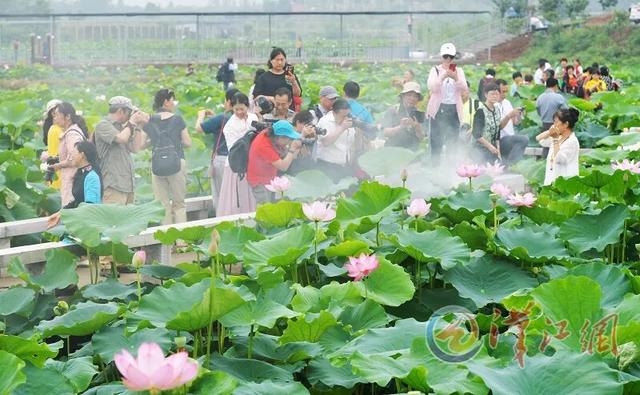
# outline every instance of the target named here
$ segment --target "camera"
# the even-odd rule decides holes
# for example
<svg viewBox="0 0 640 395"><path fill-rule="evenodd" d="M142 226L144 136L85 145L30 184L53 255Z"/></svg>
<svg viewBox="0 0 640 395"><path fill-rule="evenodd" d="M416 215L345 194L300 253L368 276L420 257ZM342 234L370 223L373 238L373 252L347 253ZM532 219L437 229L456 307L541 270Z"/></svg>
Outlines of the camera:
<svg viewBox="0 0 640 395"><path fill-rule="evenodd" d="M274 106L272 102L265 97L261 96L257 98L256 102L260 110L260 114L264 115L265 114L272 113Z"/></svg>
<svg viewBox="0 0 640 395"><path fill-rule="evenodd" d="M294 74L294 66L292 64L286 63L284 67L284 69L285 73L289 73Z"/></svg>
<svg viewBox="0 0 640 395"><path fill-rule="evenodd" d="M50 183L53 182L54 177L55 175L55 171L51 166L55 164L59 163L59 157L57 156L53 156L46 159L46 168L44 176L46 182Z"/></svg>
<svg viewBox="0 0 640 395"><path fill-rule="evenodd" d="M410 114L411 117L415 119L418 123L424 123L425 121L425 113L421 111L417 110L413 110Z"/></svg>
<svg viewBox="0 0 640 395"><path fill-rule="evenodd" d="M352 121L353 127L360 129L364 134L366 138L370 139L374 139L376 136L378 131L378 127L376 125L370 124L352 116L353 115L349 115L349 117Z"/></svg>
<svg viewBox="0 0 640 395"><path fill-rule="evenodd" d="M317 126L314 126L315 134L318 136L323 136L327 134L327 129L321 128Z"/></svg>
<svg viewBox="0 0 640 395"><path fill-rule="evenodd" d="M260 131L271 128L274 122L278 121L276 120L264 120L263 122L257 121L252 121L251 123L251 127L255 129L256 131Z"/></svg>

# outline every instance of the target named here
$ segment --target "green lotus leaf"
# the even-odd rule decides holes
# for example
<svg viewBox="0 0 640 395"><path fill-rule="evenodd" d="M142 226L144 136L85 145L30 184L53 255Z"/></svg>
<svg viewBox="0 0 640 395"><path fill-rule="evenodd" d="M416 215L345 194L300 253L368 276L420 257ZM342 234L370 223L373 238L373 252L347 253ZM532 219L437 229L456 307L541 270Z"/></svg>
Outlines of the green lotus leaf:
<svg viewBox="0 0 640 395"><path fill-rule="evenodd" d="M191 385L189 391L195 395L207 395L211 394L224 395L231 395L237 387L238 382L235 378L224 372L220 371L216 371L214 372L208 372L199 376Z"/></svg>
<svg viewBox="0 0 640 395"><path fill-rule="evenodd" d="M465 308L471 311L477 310L477 308L472 300L466 298L462 298L459 294L458 290L454 287L449 289L439 288L430 289L426 288L423 288L420 302L430 310L435 311L443 307L450 305L457 305Z"/></svg>
<svg viewBox="0 0 640 395"><path fill-rule="evenodd" d="M5 350L38 367L42 367L47 359L56 357L62 345L60 342L51 344L43 343L39 343L36 338L27 339L22 337L6 335L0 335L0 350Z"/></svg>
<svg viewBox="0 0 640 395"><path fill-rule="evenodd" d="M82 242L85 246L93 248L99 245L103 237L113 242L121 242L130 236L138 234L147 228L150 222L160 222L164 217L164 209L158 201L139 205L125 205L82 204L76 209L62 210L62 220L67 231Z"/></svg>
<svg viewBox="0 0 640 395"><path fill-rule="evenodd" d="M348 362L339 367L335 366L328 359L322 358L312 360L309 364L307 378L312 385L315 385L320 382L330 387L340 386L346 388L352 388L357 384L363 382L363 379L353 374L351 364Z"/></svg>
<svg viewBox="0 0 640 395"><path fill-rule="evenodd" d="M45 369L49 369L60 373L69 380L75 389L76 393L81 393L88 388L93 378L98 372L98 371L92 362L92 357L86 356L88 357L73 358L63 362L61 361L50 360L46 362Z"/></svg>
<svg viewBox="0 0 640 395"><path fill-rule="evenodd" d="M93 387L84 392L82 395L136 395L139 393L129 391L121 382L115 382L113 383L105 384Z"/></svg>
<svg viewBox="0 0 640 395"><path fill-rule="evenodd" d="M617 135L611 135L599 140L596 144L600 146L606 146L610 147L625 146L633 145L639 143L640 143L640 134L633 132L628 132L626 133L621 133Z"/></svg>
<svg viewBox="0 0 640 395"><path fill-rule="evenodd" d="M338 321L342 323L345 327L350 326L351 332L358 332L363 329L369 329L373 328L384 327L389 323L390 319L382 306L369 299L356 306L349 306L345 308L338 318Z"/></svg>
<svg viewBox="0 0 640 395"><path fill-rule="evenodd" d="M285 228L291 224L295 220L305 218L302 209L302 204L299 202L285 200L281 200L275 203L265 203L258 206L256 210L256 221L261 225L267 228Z"/></svg>
<svg viewBox="0 0 640 395"><path fill-rule="evenodd" d="M421 338L424 342L425 327L425 323L416 321L414 318L396 321L394 327L370 329L362 335L350 341L334 353L337 356L349 356L356 352L360 352L366 355L377 354L391 356L401 353L405 353L409 351L415 338Z"/></svg>
<svg viewBox="0 0 640 395"><path fill-rule="evenodd" d="M45 256L47 261L43 273L38 275L32 275L22 263L17 259L12 261L9 268L9 272L12 276L20 278L31 285L46 292L50 292L56 289L61 289L78 282L78 276L76 270L76 265L77 257L64 249L54 249L46 252Z"/></svg>
<svg viewBox="0 0 640 395"><path fill-rule="evenodd" d="M291 305L294 311L302 313L309 312L318 313L323 309L327 308L330 298L322 293L321 290L310 285L304 287L298 283L294 283L291 288L295 291L295 295L291 301ZM357 291L358 299L360 296L359 290Z"/></svg>
<svg viewBox="0 0 640 395"><path fill-rule="evenodd" d="M607 173L600 170L592 170L585 175L568 178L558 178L553 185L559 191L570 195L599 193L598 191L604 192L615 197L621 197L626 188L623 172L617 172L610 174L611 169L607 167Z"/></svg>
<svg viewBox="0 0 640 395"><path fill-rule="evenodd" d="M165 281L171 279L178 279L182 277L186 272L179 268L171 266L158 264L153 264L151 265L146 265L140 268L140 273L144 275Z"/></svg>
<svg viewBox="0 0 640 395"><path fill-rule="evenodd" d="M528 158L530 159L525 159L518 162L511 167L514 172L522 174L527 180L531 185L531 183L539 185L543 183L545 175L545 161L536 160L535 158ZM536 128L536 132L537 134L540 128Z"/></svg>
<svg viewBox="0 0 640 395"><path fill-rule="evenodd" d="M586 394L617 395L622 394L622 384L618 379L618 372L609 368L607 364L596 357L583 353L577 353L558 351L552 357L541 354L525 357L525 368L521 368L516 362L504 367L492 367L484 365L480 362L472 361L468 363L469 370L482 378L484 382L494 395L535 394Z"/></svg>
<svg viewBox="0 0 640 395"><path fill-rule="evenodd" d="M307 342L314 343L318 342L323 333L330 327L337 325L337 320L332 314L326 311L322 311L315 318L302 316L294 319L289 319L287 323L287 327L280 338L280 343L283 344L295 342Z"/></svg>
<svg viewBox="0 0 640 395"><path fill-rule="evenodd" d="M343 178L338 183L334 183L326 174L321 171L315 170L309 170L298 173L295 177L290 177L291 185L290 189L285 192L285 196L290 199L299 200L314 200L336 195L342 191L348 190L351 186L357 183L357 179L353 177Z"/></svg>
<svg viewBox="0 0 640 395"><path fill-rule="evenodd" d="M243 255L246 264L251 265L263 266L267 265L282 266L288 266L297 262L298 258L304 254L311 247L315 236L315 232L312 226L308 224L304 224L299 226L285 230L268 239L247 243L244 248Z"/></svg>
<svg viewBox="0 0 640 395"><path fill-rule="evenodd" d="M601 318L601 308L602 292L599 284L588 277L570 275L565 277L553 280L538 287L531 292L531 296L539 303L545 316L555 323L565 320L567 324L566 329L570 334L561 341L551 343L567 347L579 353L582 349L581 339L584 325L593 324Z"/></svg>
<svg viewBox="0 0 640 395"><path fill-rule="evenodd" d="M16 128L21 128L32 121L34 115L36 115L28 103L24 102L7 102L6 105L0 108L0 124L4 126L8 126L10 125Z"/></svg>
<svg viewBox="0 0 640 395"><path fill-rule="evenodd" d="M354 372L368 382L376 384L383 387L387 385L392 378L402 378L408 375L412 367L406 364L401 361L388 356L380 355L365 355L356 351L354 355L350 359Z"/></svg>
<svg viewBox="0 0 640 395"><path fill-rule="evenodd" d="M381 176L392 177L399 178L402 171L404 169L420 155L420 152L399 147L383 147L376 150L367 151L358 158L358 163L361 169L367 173L370 177Z"/></svg>
<svg viewBox="0 0 640 395"><path fill-rule="evenodd" d="M590 147L594 146L597 142L606 137L610 135L610 130L606 127L596 123L590 122L583 122L574 130L575 134L579 141L582 147Z"/></svg>
<svg viewBox="0 0 640 395"><path fill-rule="evenodd" d="M327 257L345 257L352 256L356 257L361 253L370 253L369 245L365 242L360 240L347 240L341 243L328 247L324 252Z"/></svg>
<svg viewBox="0 0 640 395"><path fill-rule="evenodd" d="M594 163L598 163L609 164L612 162L620 161L624 159L628 156L628 152L621 150L616 150L594 149L594 150L584 154L580 154L580 159L587 162Z"/></svg>
<svg viewBox="0 0 640 395"><path fill-rule="evenodd" d="M534 261L543 260L547 258L563 259L569 257L568 251L564 247L562 242L541 228L532 226L527 226L520 228L509 228L501 227L498 229L496 241L506 249L509 255L528 261Z"/></svg>
<svg viewBox="0 0 640 395"><path fill-rule="evenodd" d="M463 221L450 228L450 231L453 236L456 236L463 240L466 245L473 250L480 250L485 249L488 241L488 236L484 229L478 227L473 225L466 221Z"/></svg>
<svg viewBox="0 0 640 395"><path fill-rule="evenodd" d="M182 240L194 244L202 242L205 238L210 237L211 229L203 226L193 226L185 228L179 230L172 227L165 231L159 230L154 233L154 238L165 245L172 245L178 240Z"/></svg>
<svg viewBox="0 0 640 395"><path fill-rule="evenodd" d="M0 366L3 366L0 370L0 394L7 395L14 393L12 391L17 387L26 382L26 377L23 371L25 366L25 362L11 353L1 350L0 351Z"/></svg>
<svg viewBox="0 0 640 395"><path fill-rule="evenodd" d="M12 393L12 395L31 395L36 394L59 395L70 395L78 393L69 379L59 371L53 368L38 368L28 363L23 370L26 377L26 383L19 386Z"/></svg>
<svg viewBox="0 0 640 395"><path fill-rule="evenodd" d="M153 342L157 344L162 348L164 352L168 352L171 348L173 343L173 336L171 332L163 328L157 328L151 329L145 328L127 336L124 327L105 327L93 335L91 342L93 353L97 355L106 363L113 361L114 355L122 350L126 350L133 355L136 355L139 347L142 343L149 342Z"/></svg>
<svg viewBox="0 0 640 395"><path fill-rule="evenodd" d="M539 283L526 272L511 263L489 255L474 259L465 265L458 264L453 268L446 271L444 277L446 282L450 283L458 290L461 297L472 299L478 309L490 303L497 303L505 297L517 291L536 287Z"/></svg>
<svg viewBox="0 0 640 395"><path fill-rule="evenodd" d="M205 279L190 287L180 283L174 283L169 288L157 287L150 293L142 297L138 310L129 316L135 321L147 321L156 327L179 330L196 330L206 327L211 320L215 320L244 303L245 300L237 288L217 282L213 290L213 316L210 318L210 279Z"/></svg>
<svg viewBox="0 0 640 395"><path fill-rule="evenodd" d="M98 304L90 301L77 304L68 312L49 321L42 321L37 325L36 329L41 332L44 338L47 338L55 335L64 336L85 336L93 333L106 324L119 316L124 308L113 303L103 304Z"/></svg>
<svg viewBox="0 0 640 395"><path fill-rule="evenodd" d="M215 227L219 234L220 238L218 244L218 253L222 262L226 264L236 263L243 259L243 250L245 245L249 242L259 241L265 238L261 233L250 227L239 225L229 222L225 222ZM208 250L211 240L206 238L202 247L204 250Z"/></svg>
<svg viewBox="0 0 640 395"><path fill-rule="evenodd" d="M260 360L225 357L218 354L214 354L209 368L215 371L222 371L232 376L241 381L248 382L255 382L260 383L269 380L275 380L288 382L293 381L292 373L282 368Z"/></svg>
<svg viewBox="0 0 640 395"><path fill-rule="evenodd" d="M226 327L245 326L245 327L254 326L260 326L271 329L275 326L277 320L283 317L288 318L292 318L300 314L289 309L283 305L275 302L263 294L255 301L250 301L231 311L220 318L220 322Z"/></svg>
<svg viewBox="0 0 640 395"><path fill-rule="evenodd" d="M439 262L445 270L453 267L458 263L465 263L469 260L471 252L463 241L458 236L454 237L444 228L439 227L432 231L427 231L419 233L412 230L406 229L390 237L393 243L406 253L418 261L427 262Z"/></svg>
<svg viewBox="0 0 640 395"><path fill-rule="evenodd" d="M591 262L579 265L570 269L567 273L569 275L589 277L599 283L603 294L602 303L602 308L610 308L619 304L627 293L633 292L633 288L631 282L620 268L615 266L605 264L601 262Z"/></svg>
<svg viewBox="0 0 640 395"><path fill-rule="evenodd" d="M121 263L127 265L131 264L132 259L134 254L125 243L117 243L107 242L103 241L91 251L94 254L100 256L111 256L111 258L115 260L116 263Z"/></svg>
<svg viewBox="0 0 640 395"><path fill-rule="evenodd" d="M305 386L298 382L283 382L266 380L259 383L243 383L238 386L233 393L235 395L268 395L277 394L300 395L309 395L309 392Z"/></svg>
<svg viewBox="0 0 640 395"><path fill-rule="evenodd" d="M576 108L581 111L585 111L589 112L593 111L597 108L596 104L590 101L581 98L575 97L574 97L569 100L568 101L569 105Z"/></svg>
<svg viewBox="0 0 640 395"><path fill-rule="evenodd" d="M131 295L135 294L137 290L136 286L132 284L128 285L123 284L116 279L112 278L109 278L97 284L88 285L81 290L83 296L88 299L103 300L110 301L115 299L124 301Z"/></svg>
<svg viewBox="0 0 640 395"><path fill-rule="evenodd" d="M603 251L606 246L618 242L624 226L624 222L630 215L628 210L625 206L619 205L611 205L602 210L599 214L579 214L563 223L560 227L559 237L567 241L573 250L580 253L593 249L599 252Z"/></svg>
<svg viewBox="0 0 640 395"><path fill-rule="evenodd" d="M0 292L0 316L6 316L12 314L18 314L22 316L28 317L34 306L35 291L31 289L18 286Z"/></svg>
<svg viewBox="0 0 640 395"><path fill-rule="evenodd" d="M339 199L336 212L336 219L340 221L342 225L358 225L357 230L361 233L365 233L374 228L376 223L380 222L382 218L390 214L398 206L400 201L410 198L410 193L407 189L401 188L394 188L374 182L365 182L360 185L360 189L350 198L343 198Z"/></svg>
<svg viewBox="0 0 640 395"><path fill-rule="evenodd" d="M382 258L378 258L379 264L378 268L363 280L364 285L361 295L368 299L386 306L399 306L412 298L415 291L415 287L409 275L403 267L392 263Z"/></svg>

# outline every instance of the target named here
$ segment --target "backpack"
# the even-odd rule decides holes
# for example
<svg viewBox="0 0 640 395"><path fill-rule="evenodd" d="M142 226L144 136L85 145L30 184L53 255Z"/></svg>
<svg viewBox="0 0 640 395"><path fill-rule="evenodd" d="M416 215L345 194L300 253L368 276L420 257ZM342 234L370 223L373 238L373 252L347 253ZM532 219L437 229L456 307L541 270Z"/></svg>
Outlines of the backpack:
<svg viewBox="0 0 640 395"><path fill-rule="evenodd" d="M226 70L226 63L221 66L220 67L217 72L216 79L217 82L223 82Z"/></svg>
<svg viewBox="0 0 640 395"><path fill-rule="evenodd" d="M156 134L156 137L152 151L152 156L151 160L152 168L152 172L154 175L164 177L173 175L179 172L181 167L181 160L177 150L170 137L169 131L162 129L162 130L153 122L155 116L155 120L160 120L159 116L154 115L149 123L155 130Z"/></svg>
<svg viewBox="0 0 640 395"><path fill-rule="evenodd" d="M250 147L254 139L261 132L254 130L250 130L241 138L234 143L232 147L230 147L228 154L228 160L230 168L234 173L238 174L240 179L243 179L247 171Z"/></svg>

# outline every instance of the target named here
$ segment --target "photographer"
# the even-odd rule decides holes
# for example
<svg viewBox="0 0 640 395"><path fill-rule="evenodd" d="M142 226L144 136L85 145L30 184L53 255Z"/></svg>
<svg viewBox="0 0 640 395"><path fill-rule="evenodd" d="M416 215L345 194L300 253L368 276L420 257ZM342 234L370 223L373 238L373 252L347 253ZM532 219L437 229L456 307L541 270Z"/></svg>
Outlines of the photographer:
<svg viewBox="0 0 640 395"><path fill-rule="evenodd" d="M98 154L99 165L102 173L103 189L103 202L109 204L118 204L125 205L134 203L135 175L133 158L131 154L138 151L142 148L136 144L134 136L142 125L146 124L149 120L149 115L139 111L132 103L130 99L122 96L115 96L109 100L109 113L108 117L98 122L95 127L94 138Z"/></svg>
<svg viewBox="0 0 640 395"><path fill-rule="evenodd" d="M455 46L451 43L446 43L441 46L440 53L442 60L441 64L431 68L428 79L428 87L430 94L426 112L430 122L431 155L434 162L439 163L443 145L447 146L449 157L455 149L455 145L464 116L463 111L462 93L469 90L463 69L457 66L453 61L457 53Z"/></svg>
<svg viewBox="0 0 640 395"><path fill-rule="evenodd" d="M317 164L319 169L323 171L336 182L342 178L352 176L354 172L352 167L354 156L354 150L356 135L356 130L353 125L353 120L350 115L351 111L349 103L344 99L339 98L333 104L333 109L319 120L317 127L327 130L325 136L318 136L317 151Z"/></svg>
<svg viewBox="0 0 640 395"><path fill-rule="evenodd" d="M320 89L319 94L319 104L310 109L314 118L314 124L317 124L320 119L332 110L334 101L340 97L336 89L332 86L325 86Z"/></svg>
<svg viewBox="0 0 640 395"><path fill-rule="evenodd" d="M392 146L416 149L423 138L424 138L423 123L425 119L424 113L417 110L417 103L423 99L420 89L420 85L415 82L405 83L399 97L399 104L391 107L385 113L383 124L383 133L387 139L384 146Z"/></svg>
<svg viewBox="0 0 640 395"><path fill-rule="evenodd" d="M261 75L256 82L253 92L253 96L257 99L260 96L264 96L272 102L275 102L275 92L280 88L285 88L290 92L293 99L290 109L295 110L294 103L296 97L301 97L301 90L300 83L294 71L294 67L286 62L286 55L283 49L279 48L274 48L271 52L268 64L269 70Z"/></svg>
<svg viewBox="0 0 640 395"><path fill-rule="evenodd" d="M252 189L255 200L257 204L273 201L273 193L269 191L265 188L278 173L287 171L292 163L297 157L302 146L301 135L295 131L291 123L285 120L281 120L274 123L272 127L268 128L256 136L250 147L247 171L247 180Z"/></svg>
<svg viewBox="0 0 640 395"><path fill-rule="evenodd" d="M278 88L275 92L273 104L270 106L260 105L260 113L263 114L263 120L274 122L278 120L283 120L292 121L295 113L291 108L292 99L290 91L285 88ZM265 102L271 105L271 102L267 101ZM265 103L262 102L258 104ZM271 111L267 110L271 109Z"/></svg>
<svg viewBox="0 0 640 395"><path fill-rule="evenodd" d="M60 126L53 124L53 112L58 104L62 104L61 100L54 99L47 102L45 111L43 114L42 127L43 137L43 141L47 148L47 154L48 158L46 162L50 165L56 162L59 154L59 150L60 136L64 130ZM47 172L45 176L45 180L53 189L60 189L60 173L59 172Z"/></svg>
<svg viewBox="0 0 640 395"><path fill-rule="evenodd" d="M306 110L296 114L293 119L293 127L301 136L302 147L296 158L289 168L288 173L294 175L300 172L315 168L314 153L316 148L317 136L326 134L326 129L317 128L317 127L313 125L314 118L310 111Z"/></svg>

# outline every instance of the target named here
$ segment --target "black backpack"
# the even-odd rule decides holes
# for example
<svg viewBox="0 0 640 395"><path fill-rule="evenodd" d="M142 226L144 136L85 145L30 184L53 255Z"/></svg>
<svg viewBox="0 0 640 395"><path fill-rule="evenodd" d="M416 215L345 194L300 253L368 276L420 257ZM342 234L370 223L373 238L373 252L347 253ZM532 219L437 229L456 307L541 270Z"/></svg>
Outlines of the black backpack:
<svg viewBox="0 0 640 395"><path fill-rule="evenodd" d="M221 66L220 67L217 72L216 79L217 82L223 82L224 80L225 75L226 71L225 69L226 67L226 63Z"/></svg>
<svg viewBox="0 0 640 395"><path fill-rule="evenodd" d="M241 138L234 143L229 150L228 155L228 160L231 170L235 173L239 175L240 179L243 179L247 171L250 147L254 139L260 132L255 130L250 130Z"/></svg>
<svg viewBox="0 0 640 395"><path fill-rule="evenodd" d="M154 121L158 121L160 120L159 116L154 115L149 123L155 130L156 136L152 151L152 157L151 161L152 165L152 173L157 176L170 176L179 172L181 167L181 159L175 146L170 137L169 131L159 128Z"/></svg>

